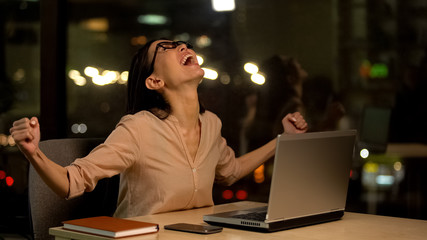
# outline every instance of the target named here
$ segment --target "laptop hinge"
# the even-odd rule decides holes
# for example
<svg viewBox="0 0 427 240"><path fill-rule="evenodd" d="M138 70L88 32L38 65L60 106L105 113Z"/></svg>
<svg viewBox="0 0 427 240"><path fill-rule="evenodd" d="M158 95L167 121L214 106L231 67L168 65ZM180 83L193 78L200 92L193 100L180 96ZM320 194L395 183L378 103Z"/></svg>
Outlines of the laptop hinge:
<svg viewBox="0 0 427 240"><path fill-rule="evenodd" d="M282 221L289 220L297 218L301 218L313 216L324 214L332 213L335 212L344 211L344 209L342 208L338 208L336 209L332 209L329 211L319 213L315 214L303 215L297 217L289 218L279 218L272 220L268 220L268 213L266 216L266 220L264 222L268 224L268 223L272 223Z"/></svg>
<svg viewBox="0 0 427 240"><path fill-rule="evenodd" d="M272 223L276 222L283 221L286 219L284 218L280 218L272 220L269 220L268 218L268 214L266 217L267 219L263 221L265 222L263 223L269 224L267 223Z"/></svg>

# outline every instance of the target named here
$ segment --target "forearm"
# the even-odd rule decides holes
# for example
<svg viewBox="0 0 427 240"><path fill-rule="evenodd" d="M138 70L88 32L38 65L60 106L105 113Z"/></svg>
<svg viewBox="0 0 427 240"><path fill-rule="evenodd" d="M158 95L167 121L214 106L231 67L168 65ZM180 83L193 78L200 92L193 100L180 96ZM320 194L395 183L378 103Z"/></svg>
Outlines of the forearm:
<svg viewBox="0 0 427 240"><path fill-rule="evenodd" d="M274 139L269 142L261 147L255 150L243 155L237 159L240 163L241 168L241 172L239 178L240 179L247 175L253 171L262 164L269 159L274 156L275 152L276 143L277 139Z"/></svg>
<svg viewBox="0 0 427 240"><path fill-rule="evenodd" d="M45 156L45 154L39 149L37 149L34 154L30 156L26 156L44 182L57 194L61 197L65 198L68 196L69 186L69 182L66 168L63 167L57 164Z"/></svg>

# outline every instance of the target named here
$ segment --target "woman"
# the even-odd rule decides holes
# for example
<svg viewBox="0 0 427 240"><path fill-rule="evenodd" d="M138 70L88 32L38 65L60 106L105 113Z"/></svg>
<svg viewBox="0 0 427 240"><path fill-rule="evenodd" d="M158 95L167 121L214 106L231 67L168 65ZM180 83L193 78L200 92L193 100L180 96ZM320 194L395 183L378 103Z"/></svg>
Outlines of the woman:
<svg viewBox="0 0 427 240"><path fill-rule="evenodd" d="M227 146L225 139L221 135L221 121L212 113L204 110L199 104L197 90L198 85L204 74L197 61L196 55L190 44L183 42L175 42L167 40L158 40L147 43L135 56L132 63L128 85L128 115L124 116L104 143L93 150L88 156L74 161L70 166L62 167L49 160L38 148L40 137L38 118L24 119L16 121L10 131L18 146L46 183L50 187L61 197L72 198L94 189L98 180L121 173L118 202L115 217L129 217L213 205L212 196L212 188L214 180L226 184L231 184L249 173L274 154L275 140L252 152L236 159L232 149ZM287 133L298 133L307 131L307 124L299 113L287 115L283 120L283 125Z"/></svg>

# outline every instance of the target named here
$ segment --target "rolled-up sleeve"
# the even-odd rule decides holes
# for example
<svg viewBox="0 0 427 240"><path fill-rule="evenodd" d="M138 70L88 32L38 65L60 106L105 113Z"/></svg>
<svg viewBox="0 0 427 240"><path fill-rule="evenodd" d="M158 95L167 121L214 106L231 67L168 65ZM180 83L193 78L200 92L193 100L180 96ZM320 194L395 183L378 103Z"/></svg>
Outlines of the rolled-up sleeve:
<svg viewBox="0 0 427 240"><path fill-rule="evenodd" d="M67 199L71 199L81 195L85 192L89 192L93 190L100 179L111 177L123 171L133 164L139 151L138 143L138 139L131 130L134 124L131 117L128 116L123 118L112 133L108 137L105 142L94 149L86 157L76 159L72 164L66 167L68 173L69 185L69 191Z"/></svg>
<svg viewBox="0 0 427 240"><path fill-rule="evenodd" d="M78 166L72 164L72 165L66 167L69 181L69 191L68 195L66 199L71 199L80 196L84 193L86 188L84 182L81 177L77 176L81 176L79 171Z"/></svg>

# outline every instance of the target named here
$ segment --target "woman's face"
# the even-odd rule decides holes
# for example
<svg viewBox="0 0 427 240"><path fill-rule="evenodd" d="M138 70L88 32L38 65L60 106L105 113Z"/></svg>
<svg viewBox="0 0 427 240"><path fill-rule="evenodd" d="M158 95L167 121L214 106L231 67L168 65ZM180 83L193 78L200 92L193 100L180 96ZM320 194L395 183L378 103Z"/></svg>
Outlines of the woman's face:
<svg viewBox="0 0 427 240"><path fill-rule="evenodd" d="M203 77L204 73L197 61L196 53L192 49L188 49L186 44L181 44L174 48L170 49L166 49L162 47L158 47L156 56L154 60L154 69L152 75L156 78L164 81L166 87L171 88L177 87L182 85L182 83L189 82L194 82L198 84ZM150 45L148 56L151 60L152 59L156 50L157 44L163 42L173 42L168 40L159 40Z"/></svg>

